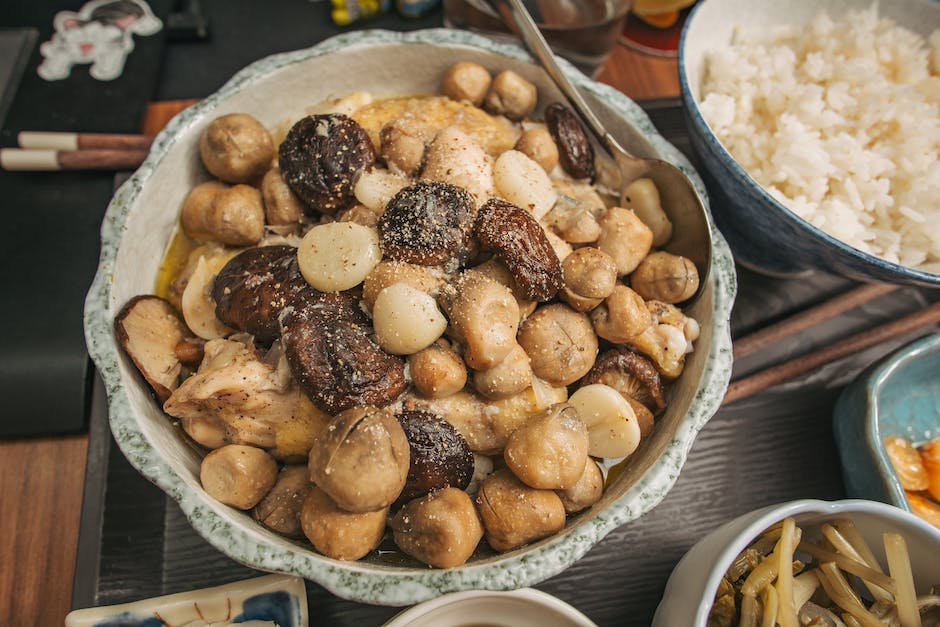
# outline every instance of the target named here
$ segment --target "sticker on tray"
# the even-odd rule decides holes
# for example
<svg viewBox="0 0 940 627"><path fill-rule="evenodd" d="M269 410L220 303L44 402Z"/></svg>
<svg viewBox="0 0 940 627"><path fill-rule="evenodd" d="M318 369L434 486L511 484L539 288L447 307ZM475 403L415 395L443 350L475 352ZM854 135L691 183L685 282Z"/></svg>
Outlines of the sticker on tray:
<svg viewBox="0 0 940 627"><path fill-rule="evenodd" d="M133 35L148 36L159 32L163 25L144 0L94 0L85 4L78 12L62 11L56 14L53 21L55 32L50 40L40 45L40 52L44 59L37 69L39 76L48 81L62 80L69 76L74 65L90 64L89 73L91 77L101 81L109 81L117 78L122 74L127 56L134 50Z"/></svg>

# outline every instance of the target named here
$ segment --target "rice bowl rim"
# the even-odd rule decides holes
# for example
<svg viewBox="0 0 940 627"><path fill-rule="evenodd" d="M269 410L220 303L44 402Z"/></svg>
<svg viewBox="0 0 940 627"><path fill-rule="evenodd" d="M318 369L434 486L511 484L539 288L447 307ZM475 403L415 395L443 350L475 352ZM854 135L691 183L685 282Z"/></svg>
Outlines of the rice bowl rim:
<svg viewBox="0 0 940 627"><path fill-rule="evenodd" d="M940 274L934 273L889 261L861 250L828 233L797 214L770 194L737 160L728 150L705 119L691 86L686 69L688 56L686 50L689 34L700 11L707 4L707 0L700 0L693 8L686 21L680 36L678 51L678 70L681 96L688 116L713 155L717 157L738 186L755 190L761 200L768 204L794 226L834 248L854 261L877 267L932 287L940 286ZM936 8L940 18L940 3L926 3Z"/></svg>

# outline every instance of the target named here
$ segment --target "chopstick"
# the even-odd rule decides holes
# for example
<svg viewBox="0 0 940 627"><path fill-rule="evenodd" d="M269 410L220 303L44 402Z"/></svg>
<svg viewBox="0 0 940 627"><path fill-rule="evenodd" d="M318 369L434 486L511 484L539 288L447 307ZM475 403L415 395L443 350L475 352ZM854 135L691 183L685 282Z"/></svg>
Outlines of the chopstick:
<svg viewBox="0 0 940 627"><path fill-rule="evenodd" d="M940 322L940 301L901 318L858 333L817 351L796 358L735 381L730 384L723 399L723 404L728 404L793 378L821 366L889 340Z"/></svg>
<svg viewBox="0 0 940 627"><path fill-rule="evenodd" d="M84 133L30 131L21 131L16 138L19 147L25 149L47 149L63 151L89 150L94 149L117 150L149 150L153 140L151 136L136 134Z"/></svg>
<svg viewBox="0 0 940 627"><path fill-rule="evenodd" d="M866 284L838 295L816 306L754 332L733 344L733 359L738 360L759 350L858 306L899 289L899 286L883 283Z"/></svg>
<svg viewBox="0 0 940 627"><path fill-rule="evenodd" d="M151 136L143 135L96 133L75 133L24 131L18 134L19 148L0 148L0 167L6 170L25 171L78 170L116 170L137 168L145 159L153 140Z"/></svg>
<svg viewBox="0 0 940 627"><path fill-rule="evenodd" d="M0 167L6 170L17 171L95 170L110 170L135 169L147 158L148 150L90 149L86 150L22 149L6 148L0 150Z"/></svg>

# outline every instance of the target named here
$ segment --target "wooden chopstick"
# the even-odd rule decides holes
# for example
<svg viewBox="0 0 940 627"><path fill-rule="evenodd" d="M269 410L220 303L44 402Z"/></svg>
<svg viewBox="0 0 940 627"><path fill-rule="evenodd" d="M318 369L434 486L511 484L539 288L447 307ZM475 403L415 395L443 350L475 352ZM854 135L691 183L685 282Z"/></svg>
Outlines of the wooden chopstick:
<svg viewBox="0 0 940 627"><path fill-rule="evenodd" d="M127 150L134 151L149 150L153 140L152 136L137 134L86 133L31 131L22 131L17 135L18 147L25 149L40 149L66 151L89 150Z"/></svg>
<svg viewBox="0 0 940 627"><path fill-rule="evenodd" d="M792 335L807 329L844 312L899 289L899 286L885 283L877 283L863 285L836 296L816 306L754 332L735 342L733 346L733 356L736 361Z"/></svg>
<svg viewBox="0 0 940 627"><path fill-rule="evenodd" d="M788 361L730 383L723 400L723 404L728 404L770 387L778 384L821 366L891 339L940 322L940 301L925 308L901 318L858 333L815 352Z"/></svg>
<svg viewBox="0 0 940 627"><path fill-rule="evenodd" d="M135 169L147 158L148 150L126 150L104 149L74 150L4 148L0 150L0 167L6 170L19 171L93 170L114 170Z"/></svg>

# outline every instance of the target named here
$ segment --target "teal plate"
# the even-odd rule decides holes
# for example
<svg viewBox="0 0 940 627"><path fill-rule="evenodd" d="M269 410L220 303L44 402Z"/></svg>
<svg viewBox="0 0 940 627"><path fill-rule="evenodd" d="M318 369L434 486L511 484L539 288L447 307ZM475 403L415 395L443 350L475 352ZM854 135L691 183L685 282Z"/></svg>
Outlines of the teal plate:
<svg viewBox="0 0 940 627"><path fill-rule="evenodd" d="M913 342L871 367L845 388L834 409L834 431L839 447L846 489L849 496L880 501L911 511L903 488L887 456L883 442L889 436L905 437L917 445L940 435L940 333Z"/></svg>

